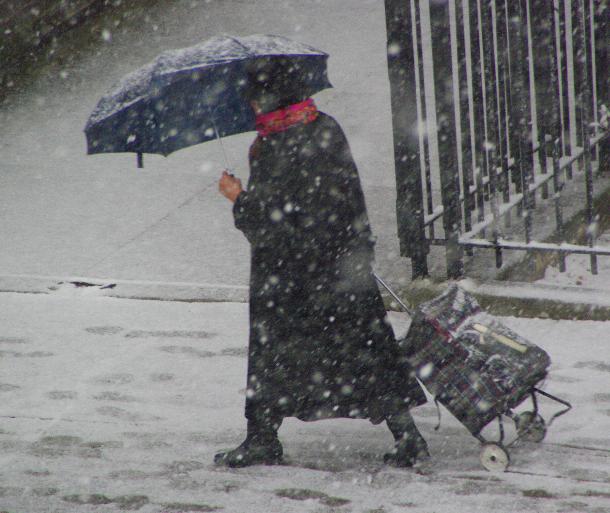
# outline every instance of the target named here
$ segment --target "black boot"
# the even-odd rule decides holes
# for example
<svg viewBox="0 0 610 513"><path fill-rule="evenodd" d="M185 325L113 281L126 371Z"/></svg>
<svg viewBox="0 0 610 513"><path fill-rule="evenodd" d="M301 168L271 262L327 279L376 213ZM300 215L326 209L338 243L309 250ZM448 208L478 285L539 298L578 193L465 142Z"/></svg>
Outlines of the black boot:
<svg viewBox="0 0 610 513"><path fill-rule="evenodd" d="M407 410L398 414L386 416L386 422L394 437L395 441L395 445L393 451L384 455L384 462L391 465L399 467L412 467L416 462L430 457L427 444L425 440L419 432L411 415Z"/></svg>
<svg viewBox="0 0 610 513"><path fill-rule="evenodd" d="M216 454L214 458L215 464L231 467L243 467L260 464L269 465L277 464L282 461L283 451L282 446L278 438L277 433L281 422L271 423L257 423L248 419L248 427L246 439L236 448L232 450Z"/></svg>

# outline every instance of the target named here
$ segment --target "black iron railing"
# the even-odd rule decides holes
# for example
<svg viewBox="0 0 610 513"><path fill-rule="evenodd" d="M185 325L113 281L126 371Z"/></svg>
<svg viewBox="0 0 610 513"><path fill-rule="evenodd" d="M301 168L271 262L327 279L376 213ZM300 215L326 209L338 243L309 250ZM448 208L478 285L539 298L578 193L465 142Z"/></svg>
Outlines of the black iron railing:
<svg viewBox="0 0 610 513"><path fill-rule="evenodd" d="M610 11L607 0L386 0L388 39L388 61L391 86L397 186L397 213L402 254L412 259L414 277L427 274L427 256L431 245L444 245L449 278L462 276L464 259L476 248L495 250L497 267L503 265L502 250L555 252L559 255L560 269L565 270L565 256L573 252L590 255L592 273L597 273L597 255L610 255L610 249L596 244L593 188L600 173L608 164L609 133L599 118L604 105L610 107L608 62ZM564 240L564 186L579 175L583 184L582 200L587 228L586 245L537 242L533 238L538 203L553 201L555 237ZM512 240L503 234L517 218L522 225L523 241Z"/></svg>

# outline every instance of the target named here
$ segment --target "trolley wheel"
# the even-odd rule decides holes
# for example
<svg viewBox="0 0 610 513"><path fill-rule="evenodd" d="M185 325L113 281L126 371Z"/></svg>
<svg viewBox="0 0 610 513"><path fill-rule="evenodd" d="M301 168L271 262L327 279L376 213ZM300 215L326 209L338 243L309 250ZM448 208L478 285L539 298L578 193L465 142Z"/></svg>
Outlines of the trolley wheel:
<svg viewBox="0 0 610 513"><path fill-rule="evenodd" d="M485 443L481 449L480 458L481 463L485 469L491 472L503 472L507 470L510 462L510 458L508 453L504 447L496 443Z"/></svg>
<svg viewBox="0 0 610 513"><path fill-rule="evenodd" d="M539 415L531 411L527 411L517 416L515 422L519 439L529 442L539 443L545 438L546 432L546 427L544 419Z"/></svg>

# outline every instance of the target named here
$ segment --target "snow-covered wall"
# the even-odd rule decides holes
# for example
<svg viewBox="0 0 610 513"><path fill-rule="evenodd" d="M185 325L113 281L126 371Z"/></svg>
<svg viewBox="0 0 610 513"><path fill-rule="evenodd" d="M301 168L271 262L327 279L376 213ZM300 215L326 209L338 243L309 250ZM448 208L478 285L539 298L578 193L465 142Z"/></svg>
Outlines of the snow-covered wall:
<svg viewBox="0 0 610 513"><path fill-rule="evenodd" d="M4 87L9 75L19 69L20 65L39 48L55 37L76 26L86 19L98 13L103 9L113 5L120 4L119 0L0 0L0 88Z"/></svg>

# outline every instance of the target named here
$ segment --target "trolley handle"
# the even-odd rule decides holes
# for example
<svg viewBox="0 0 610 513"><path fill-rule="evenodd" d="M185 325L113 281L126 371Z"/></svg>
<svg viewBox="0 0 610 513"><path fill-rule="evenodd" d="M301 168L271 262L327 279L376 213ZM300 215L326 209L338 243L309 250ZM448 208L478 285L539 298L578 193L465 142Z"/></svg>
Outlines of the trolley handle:
<svg viewBox="0 0 610 513"><path fill-rule="evenodd" d="M554 421L558 417L563 415L572 409L572 405L567 401L563 400L544 391L533 386L533 391L538 393L559 403L566 407L564 409L558 412L553 415L547 425L548 428Z"/></svg>
<svg viewBox="0 0 610 513"><path fill-rule="evenodd" d="M406 305L397 295L387 284L387 283L374 272L373 273L374 278L388 291L388 292L393 298L412 319L413 315L413 310Z"/></svg>

